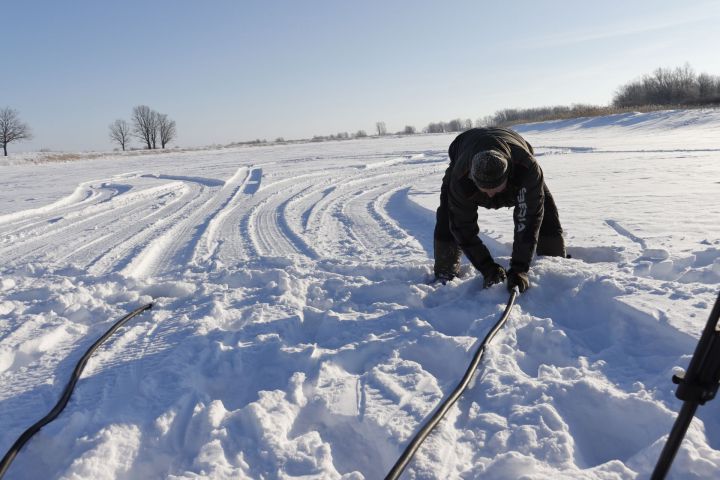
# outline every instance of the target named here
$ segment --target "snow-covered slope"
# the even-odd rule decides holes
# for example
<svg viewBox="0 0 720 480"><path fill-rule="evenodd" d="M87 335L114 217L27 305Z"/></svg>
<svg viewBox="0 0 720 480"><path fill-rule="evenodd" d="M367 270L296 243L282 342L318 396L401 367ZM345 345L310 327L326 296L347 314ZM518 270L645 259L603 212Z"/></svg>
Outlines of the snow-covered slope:
<svg viewBox="0 0 720 480"><path fill-rule="evenodd" d="M463 276L444 287L423 284L431 271L432 228L450 135L441 135L179 153L153 157L119 157L59 164L0 166L0 453L55 404L78 358L116 318L144 302L155 300L156 307L121 330L91 360L66 411L28 444L10 469L7 479L42 478L383 478L420 424L459 380L477 343L495 321L508 296L502 287L481 291L482 278L466 264ZM720 286L720 114L716 111L673 111L518 126L532 143L560 210L573 260L538 258L531 269L532 288L520 298L507 325L490 348L472 386L421 449L404 478L555 478L578 479L647 478L680 405L670 380L674 366L686 366ZM720 400L701 407L672 469L673 478L720 478ZM482 237L500 262L508 262L512 236L511 213L480 211Z"/></svg>

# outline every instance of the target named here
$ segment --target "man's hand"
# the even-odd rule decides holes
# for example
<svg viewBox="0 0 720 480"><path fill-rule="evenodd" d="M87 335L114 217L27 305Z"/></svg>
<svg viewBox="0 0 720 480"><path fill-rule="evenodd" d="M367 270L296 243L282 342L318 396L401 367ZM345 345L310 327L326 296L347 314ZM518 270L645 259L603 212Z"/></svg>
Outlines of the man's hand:
<svg viewBox="0 0 720 480"><path fill-rule="evenodd" d="M488 288L493 285L503 282L506 278L506 272L504 268L495 262L491 262L482 268L482 272L484 279L483 284L483 288Z"/></svg>
<svg viewBox="0 0 720 480"><path fill-rule="evenodd" d="M524 272L516 272L511 268L507 273L507 287L510 292L517 286L520 293L525 292L529 287L529 281L528 274Z"/></svg>

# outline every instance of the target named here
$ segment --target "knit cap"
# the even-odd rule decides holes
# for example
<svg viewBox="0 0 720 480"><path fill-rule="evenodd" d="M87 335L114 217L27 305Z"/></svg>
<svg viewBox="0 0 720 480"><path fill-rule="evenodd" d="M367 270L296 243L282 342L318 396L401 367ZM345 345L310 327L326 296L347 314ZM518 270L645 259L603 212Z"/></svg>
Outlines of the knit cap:
<svg viewBox="0 0 720 480"><path fill-rule="evenodd" d="M508 161L502 153L496 150L485 150L477 153L473 156L471 162L470 177L478 188L487 189L492 189L500 186L507 177L508 173Z"/></svg>

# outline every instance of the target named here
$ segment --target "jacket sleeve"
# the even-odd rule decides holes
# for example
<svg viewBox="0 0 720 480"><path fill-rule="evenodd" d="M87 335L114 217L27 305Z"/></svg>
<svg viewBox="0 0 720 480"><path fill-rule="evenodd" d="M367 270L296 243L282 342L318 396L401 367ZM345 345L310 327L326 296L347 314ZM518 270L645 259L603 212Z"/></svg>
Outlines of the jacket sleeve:
<svg viewBox="0 0 720 480"><path fill-rule="evenodd" d="M542 170L534 161L517 194L516 203L513 216L515 227L513 249L510 265L513 270L520 272L527 272L536 249L540 228L544 214L544 191L543 187L544 181Z"/></svg>
<svg viewBox="0 0 720 480"><path fill-rule="evenodd" d="M456 242L468 259L476 269L483 271L482 267L492 261L491 253L479 238L479 228L477 223L478 215L477 211L478 207L472 203L463 202L453 190L452 184L448 196L448 209L450 229Z"/></svg>
<svg viewBox="0 0 720 480"><path fill-rule="evenodd" d="M457 158L457 152L461 143L462 143L465 134L459 134L451 143L448 149L448 156L452 164Z"/></svg>

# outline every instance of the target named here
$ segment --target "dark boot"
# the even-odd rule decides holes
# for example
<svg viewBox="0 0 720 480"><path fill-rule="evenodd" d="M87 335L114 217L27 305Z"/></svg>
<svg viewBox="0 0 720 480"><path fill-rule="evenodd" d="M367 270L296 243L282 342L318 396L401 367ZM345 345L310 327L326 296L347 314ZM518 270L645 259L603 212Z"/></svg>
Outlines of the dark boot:
<svg viewBox="0 0 720 480"><path fill-rule="evenodd" d="M552 256L567 257L563 235L556 235L554 236L540 236L537 243L536 254L540 256Z"/></svg>
<svg viewBox="0 0 720 480"><path fill-rule="evenodd" d="M434 271L436 277L450 280L459 274L461 259L461 250L454 241L446 241L434 239L434 258L435 256Z"/></svg>

